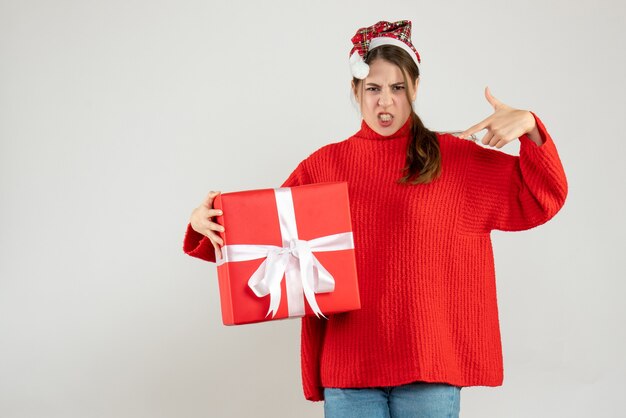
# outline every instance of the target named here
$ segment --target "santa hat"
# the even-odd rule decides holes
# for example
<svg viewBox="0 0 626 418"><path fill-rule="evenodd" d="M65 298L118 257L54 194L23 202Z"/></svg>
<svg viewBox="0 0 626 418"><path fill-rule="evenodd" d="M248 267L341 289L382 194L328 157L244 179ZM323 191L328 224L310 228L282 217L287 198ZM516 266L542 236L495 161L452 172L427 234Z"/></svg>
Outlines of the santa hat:
<svg viewBox="0 0 626 418"><path fill-rule="evenodd" d="M359 79L364 79L369 73L369 65L364 62L364 58L368 51L382 45L395 45L405 50L413 59L419 69L420 58L419 54L411 42L411 21L407 20L401 20L394 22L380 21L372 26L358 29L356 33L352 38L353 47L350 52L350 66L352 75Z"/></svg>

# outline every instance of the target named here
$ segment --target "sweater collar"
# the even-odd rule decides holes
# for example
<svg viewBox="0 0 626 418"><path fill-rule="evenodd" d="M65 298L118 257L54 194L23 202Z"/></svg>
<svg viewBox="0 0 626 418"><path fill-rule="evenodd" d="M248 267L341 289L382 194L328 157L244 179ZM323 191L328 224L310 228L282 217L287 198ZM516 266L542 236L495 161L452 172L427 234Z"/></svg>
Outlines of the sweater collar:
<svg viewBox="0 0 626 418"><path fill-rule="evenodd" d="M394 133L390 135L386 136L380 134L373 130L363 119L361 123L361 129L353 136L359 137L364 139L377 140L390 140L398 138L408 137L410 132L411 122L411 117L409 116L402 127L401 127Z"/></svg>

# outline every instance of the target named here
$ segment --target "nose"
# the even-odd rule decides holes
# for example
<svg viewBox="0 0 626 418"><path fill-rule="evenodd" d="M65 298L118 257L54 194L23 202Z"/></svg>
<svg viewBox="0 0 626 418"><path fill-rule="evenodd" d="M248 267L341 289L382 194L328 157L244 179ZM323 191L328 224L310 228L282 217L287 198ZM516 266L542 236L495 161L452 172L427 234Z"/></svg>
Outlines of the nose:
<svg viewBox="0 0 626 418"><path fill-rule="evenodd" d="M383 107L386 106L390 105L392 102L392 98L390 92L386 89L381 90L381 95L379 99L379 105Z"/></svg>

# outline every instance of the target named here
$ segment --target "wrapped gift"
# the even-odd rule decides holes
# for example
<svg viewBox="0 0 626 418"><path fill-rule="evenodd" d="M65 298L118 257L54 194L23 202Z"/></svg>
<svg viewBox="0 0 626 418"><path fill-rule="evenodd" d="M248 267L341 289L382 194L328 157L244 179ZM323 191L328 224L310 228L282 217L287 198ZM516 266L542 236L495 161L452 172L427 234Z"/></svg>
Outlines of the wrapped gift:
<svg viewBox="0 0 626 418"><path fill-rule="evenodd" d="M213 202L213 208L223 210L223 215L216 217L218 223L224 226L225 232L218 232L225 244L221 247L222 257L216 260L219 283L222 317L224 325L234 325L314 315L327 318L328 314L360 309L360 305L347 182L325 182L298 186L220 193Z"/></svg>

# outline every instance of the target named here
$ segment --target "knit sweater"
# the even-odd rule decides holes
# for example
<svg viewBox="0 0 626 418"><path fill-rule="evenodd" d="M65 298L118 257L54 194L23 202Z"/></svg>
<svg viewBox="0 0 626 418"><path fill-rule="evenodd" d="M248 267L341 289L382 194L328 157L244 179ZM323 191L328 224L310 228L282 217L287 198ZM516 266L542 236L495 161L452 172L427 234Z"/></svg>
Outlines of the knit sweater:
<svg viewBox="0 0 626 418"><path fill-rule="evenodd" d="M563 205L568 191L567 181L555 144L540 119L533 112L543 144L539 147L525 134L521 135L519 157L444 133L437 133L442 159L442 176L429 184L411 185L395 183L403 173L410 130L410 119L394 134L382 137L362 121L360 130L348 139L325 145L300 162L281 187L332 181L347 181L353 229L361 309L332 315L327 319L308 316L301 318L301 374L305 399L312 401L324 400L323 387L352 388L401 385L415 381L440 382L458 386L500 386L503 381L503 362L496 295L495 271L490 231L522 231L541 225L553 217ZM182 249L188 254L214 263L215 255L211 242L188 225Z"/></svg>

